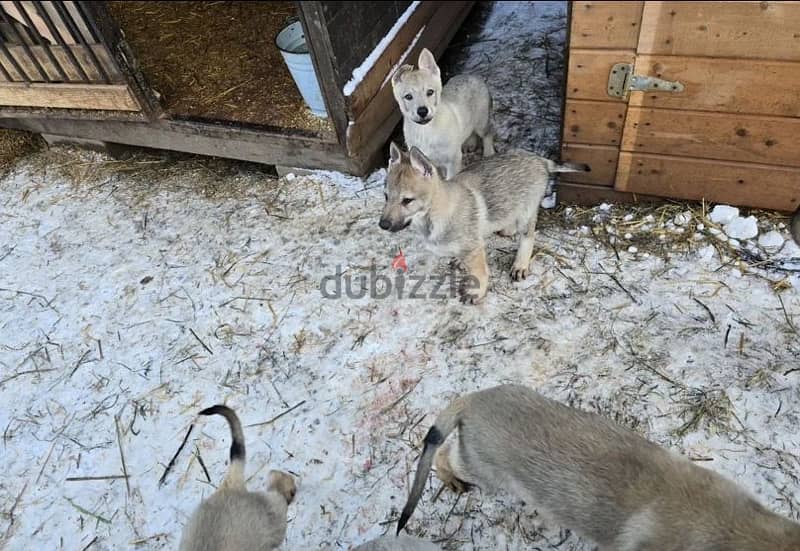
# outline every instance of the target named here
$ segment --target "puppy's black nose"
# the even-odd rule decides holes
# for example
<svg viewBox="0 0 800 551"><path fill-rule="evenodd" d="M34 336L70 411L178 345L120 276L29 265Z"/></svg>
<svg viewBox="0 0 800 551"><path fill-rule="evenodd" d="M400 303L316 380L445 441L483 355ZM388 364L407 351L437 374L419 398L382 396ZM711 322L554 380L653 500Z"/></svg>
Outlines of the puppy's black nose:
<svg viewBox="0 0 800 551"><path fill-rule="evenodd" d="M380 219L379 223L379 227L384 230L388 230L391 226L391 224L388 220L384 219Z"/></svg>
<svg viewBox="0 0 800 551"><path fill-rule="evenodd" d="M417 113L419 117L423 118L427 117L427 116L429 112L428 108L424 106L417 108Z"/></svg>

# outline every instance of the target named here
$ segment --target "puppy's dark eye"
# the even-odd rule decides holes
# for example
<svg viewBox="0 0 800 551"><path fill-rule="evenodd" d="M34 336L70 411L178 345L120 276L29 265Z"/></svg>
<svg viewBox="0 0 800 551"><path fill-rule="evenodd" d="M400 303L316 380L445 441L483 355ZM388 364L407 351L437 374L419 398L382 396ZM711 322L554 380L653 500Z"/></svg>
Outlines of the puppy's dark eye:
<svg viewBox="0 0 800 551"><path fill-rule="evenodd" d="M414 201L414 198L404 198L402 201L403 206L407 206Z"/></svg>
<svg viewBox="0 0 800 551"><path fill-rule="evenodd" d="M404 99L409 101L413 99L413 98L412 94L406 94L404 97Z"/></svg>
<svg viewBox="0 0 800 551"><path fill-rule="evenodd" d="M430 89L428 91L427 89L426 95L429 97L433 95L434 94L434 90Z"/></svg>

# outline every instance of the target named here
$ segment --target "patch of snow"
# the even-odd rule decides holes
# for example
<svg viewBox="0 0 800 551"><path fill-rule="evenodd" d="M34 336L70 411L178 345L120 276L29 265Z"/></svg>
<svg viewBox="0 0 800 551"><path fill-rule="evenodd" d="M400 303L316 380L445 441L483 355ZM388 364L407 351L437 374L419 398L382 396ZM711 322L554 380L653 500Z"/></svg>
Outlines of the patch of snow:
<svg viewBox="0 0 800 551"><path fill-rule="evenodd" d="M610 211L612 209L612 205L605 203L601 203L597 208L599 211L606 212Z"/></svg>
<svg viewBox="0 0 800 551"><path fill-rule="evenodd" d="M625 215L624 214L623 220L627 222L628 221L630 221L634 219L634 215L629 213Z"/></svg>
<svg viewBox="0 0 800 551"><path fill-rule="evenodd" d="M738 208L726 205L716 205L709 215L709 219L713 222L717 224L723 225L727 224L739 216L739 210Z"/></svg>
<svg viewBox="0 0 800 551"><path fill-rule="evenodd" d="M541 202L541 207L545 209L551 209L555 207L557 203L557 194L558 193L554 192L546 196L545 196Z"/></svg>
<svg viewBox="0 0 800 551"><path fill-rule="evenodd" d="M705 225L701 223L699 223L696 225L696 229L699 231L703 231L705 229Z"/></svg>
<svg viewBox="0 0 800 551"><path fill-rule="evenodd" d="M631 246L627 249L629 253L636 253L638 252L638 248L634 246Z"/></svg>
<svg viewBox="0 0 800 551"><path fill-rule="evenodd" d="M758 245L765 249L768 252L777 252L784 244L785 240L782 234L777 231L773 230L759 236L758 241Z"/></svg>
<svg viewBox="0 0 800 551"><path fill-rule="evenodd" d="M683 226L687 224L691 221L692 217L691 211L687 211L678 214L673 218L673 223L678 226Z"/></svg>
<svg viewBox="0 0 800 551"><path fill-rule="evenodd" d="M420 1L414 1L408 7L388 32L381 40L363 62L353 70L351 78L345 85L343 89L344 96L350 96L363 79L369 72L408 19L420 4Z"/></svg>
<svg viewBox="0 0 800 551"><path fill-rule="evenodd" d="M740 240L753 238L758 235L758 220L752 215L745 218L738 216L735 217L725 224L723 228L725 232L729 237Z"/></svg>
<svg viewBox="0 0 800 551"><path fill-rule="evenodd" d="M626 233L624 236L625 239L629 240L633 238L633 235L630 233Z"/></svg>
<svg viewBox="0 0 800 551"><path fill-rule="evenodd" d="M733 238L729 238L727 241L730 246L734 248L740 248L741 242L737 239Z"/></svg>

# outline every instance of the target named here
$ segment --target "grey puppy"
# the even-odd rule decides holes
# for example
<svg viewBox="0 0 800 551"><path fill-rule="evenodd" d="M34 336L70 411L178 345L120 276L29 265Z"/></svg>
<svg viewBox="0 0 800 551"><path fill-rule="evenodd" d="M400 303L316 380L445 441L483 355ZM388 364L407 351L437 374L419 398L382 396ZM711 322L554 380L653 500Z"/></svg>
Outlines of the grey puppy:
<svg viewBox="0 0 800 551"><path fill-rule="evenodd" d="M449 487L460 492L475 484L486 491L502 488L531 503L556 522L594 541L604 551L800 551L800 525L769 511L731 481L657 445L602 416L567 407L520 385L503 385L459 397L438 416L426 438L410 495L398 522L398 534L406 525L422 494L433 461L437 476ZM457 428L459 436L457 445L444 439Z"/></svg>
<svg viewBox="0 0 800 551"><path fill-rule="evenodd" d="M245 466L245 445L241 424L235 412L227 406L216 405L200 412L201 415L221 415L228 421L232 435L229 470L225 479L216 492L203 502L194 513L184 530L180 546L180 551L266 551L274 549L282 544L287 530L287 508L294 498L296 491L294 479L287 473L274 470L270 472L267 492L249 492L246 488L244 476Z"/></svg>
<svg viewBox="0 0 800 551"><path fill-rule="evenodd" d="M379 224L382 229L397 232L411 225L423 235L427 246L435 255L455 257L462 262L475 284L462 290L462 301L476 303L485 296L488 286L488 275L484 239L497 231L510 229L521 234L518 250L511 272L512 279L521 280L528 275L540 202L546 191L549 178L553 173L587 171L586 165L560 164L523 150L515 150L486 159L472 165L451 180L442 180L433 162L415 146L407 155L392 142L386 184L386 201Z"/></svg>
<svg viewBox="0 0 800 551"><path fill-rule="evenodd" d="M793 238L796 244L800 245L800 208L799 206L791 218L790 227L790 231Z"/></svg>
<svg viewBox="0 0 800 551"><path fill-rule="evenodd" d="M396 536L387 535L370 541L356 547L351 551L440 551L441 548L430 542L405 535L399 534Z"/></svg>

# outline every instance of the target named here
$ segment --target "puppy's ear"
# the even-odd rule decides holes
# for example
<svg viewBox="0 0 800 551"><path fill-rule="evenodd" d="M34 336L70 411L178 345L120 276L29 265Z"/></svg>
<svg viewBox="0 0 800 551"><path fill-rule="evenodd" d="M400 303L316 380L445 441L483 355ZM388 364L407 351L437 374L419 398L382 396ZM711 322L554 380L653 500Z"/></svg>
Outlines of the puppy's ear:
<svg viewBox="0 0 800 551"><path fill-rule="evenodd" d="M389 167L401 163L402 154L400 149L394 141L391 141L389 149L390 154L389 161Z"/></svg>
<svg viewBox="0 0 800 551"><path fill-rule="evenodd" d="M401 81L403 75L408 72L413 71L413 66L406 64L399 67L393 74L391 78L392 86L394 86Z"/></svg>
<svg viewBox="0 0 800 551"><path fill-rule="evenodd" d="M427 156L416 147L412 147L410 154L410 159L412 167L421 175L426 178L432 178L436 175L438 175L437 169Z"/></svg>
<svg viewBox="0 0 800 551"><path fill-rule="evenodd" d="M423 69L428 71L435 75L435 77L440 78L440 70L432 53L425 47L421 52L418 61L418 65L420 69Z"/></svg>

